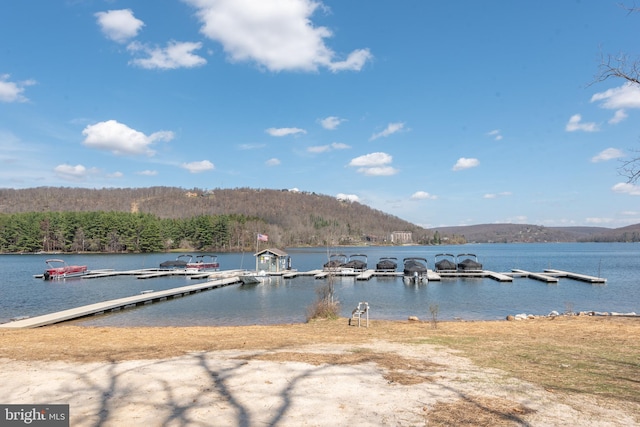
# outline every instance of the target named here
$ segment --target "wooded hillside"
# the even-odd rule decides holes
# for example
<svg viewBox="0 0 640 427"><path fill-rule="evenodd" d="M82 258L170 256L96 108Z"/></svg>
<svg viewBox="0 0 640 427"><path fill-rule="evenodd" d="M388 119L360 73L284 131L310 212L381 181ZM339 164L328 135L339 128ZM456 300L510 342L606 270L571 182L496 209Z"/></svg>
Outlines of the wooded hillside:
<svg viewBox="0 0 640 427"><path fill-rule="evenodd" d="M396 217L355 202L341 201L333 197L311 193L243 188L206 190L159 187L132 189L95 189L41 187L29 189L0 189L0 213L11 214L30 212L122 212L154 215L161 219L184 219L202 216L224 216L233 218L227 225L231 229L227 248L215 248L216 250L233 249L253 244L257 233L267 234L273 246L340 245L368 243L389 244L391 233L395 231L411 232L415 243L429 243L433 237L427 230Z"/></svg>
<svg viewBox="0 0 640 427"><path fill-rule="evenodd" d="M294 191L243 188L205 190L168 187L97 189L46 187L27 189L0 189L0 252L65 250L80 251L152 251L182 248L222 251L250 250L254 248L257 233L269 235L269 244L277 247L376 244L401 244L410 242L390 239L393 232L411 232L411 243L428 244L539 242L612 241L640 242L640 224L617 229L598 227L549 227L521 224L491 224L425 229L396 217L355 202L342 201L330 196Z"/></svg>

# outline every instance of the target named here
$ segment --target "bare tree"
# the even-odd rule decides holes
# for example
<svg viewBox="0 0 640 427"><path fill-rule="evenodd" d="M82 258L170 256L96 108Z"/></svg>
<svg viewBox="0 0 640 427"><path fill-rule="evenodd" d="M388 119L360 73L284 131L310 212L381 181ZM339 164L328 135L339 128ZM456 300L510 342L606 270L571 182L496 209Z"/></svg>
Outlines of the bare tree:
<svg viewBox="0 0 640 427"><path fill-rule="evenodd" d="M622 79L626 81L630 84L640 86L640 57L633 57L627 54L622 53L617 55L603 55L600 62L599 71L594 82L602 82L610 78ZM631 150L633 154L627 159L623 160L621 165L618 170L620 174L626 177L629 183L634 183L640 180L640 150ZM640 7L619 4L619 6L626 10L630 14L640 12Z"/></svg>

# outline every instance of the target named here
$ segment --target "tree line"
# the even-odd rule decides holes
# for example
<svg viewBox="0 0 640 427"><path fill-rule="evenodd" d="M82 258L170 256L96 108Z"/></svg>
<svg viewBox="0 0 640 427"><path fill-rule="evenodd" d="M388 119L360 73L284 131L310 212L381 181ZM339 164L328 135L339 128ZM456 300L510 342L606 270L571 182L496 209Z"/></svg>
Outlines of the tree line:
<svg viewBox="0 0 640 427"><path fill-rule="evenodd" d="M0 214L0 253L61 252L78 252L139 253L158 252L181 248L197 251L232 250L250 246L253 241L246 228L263 226L260 220L250 218L240 215L200 215L189 218L180 219L162 218L148 213L101 212L37 212L6 214Z"/></svg>

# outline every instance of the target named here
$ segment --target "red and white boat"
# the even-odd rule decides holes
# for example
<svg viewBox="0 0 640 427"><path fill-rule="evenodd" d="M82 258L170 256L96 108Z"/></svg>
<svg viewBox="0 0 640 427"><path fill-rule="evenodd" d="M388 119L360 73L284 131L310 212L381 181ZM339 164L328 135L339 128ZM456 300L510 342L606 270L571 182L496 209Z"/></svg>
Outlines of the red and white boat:
<svg viewBox="0 0 640 427"><path fill-rule="evenodd" d="M219 269L220 265L217 260L217 256L213 255L199 255L195 257L195 260L190 260L185 267L189 270L213 270L217 271Z"/></svg>
<svg viewBox="0 0 640 427"><path fill-rule="evenodd" d="M52 280L68 278L72 277L76 277L84 275L88 273L87 266L71 265L67 265L64 260L58 259L49 259L45 261L48 267L45 271L43 275L44 280Z"/></svg>

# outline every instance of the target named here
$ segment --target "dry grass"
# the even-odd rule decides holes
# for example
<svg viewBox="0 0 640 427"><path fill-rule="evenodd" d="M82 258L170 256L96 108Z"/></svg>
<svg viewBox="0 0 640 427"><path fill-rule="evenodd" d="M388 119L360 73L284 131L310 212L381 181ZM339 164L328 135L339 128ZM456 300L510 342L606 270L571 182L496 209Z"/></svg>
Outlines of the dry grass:
<svg viewBox="0 0 640 427"><path fill-rule="evenodd" d="M495 427L521 425L527 425L522 417L535 411L525 406L503 399L491 398L487 398L476 396L472 396L452 402L439 402L431 409L425 408L425 417L429 426L462 426L485 427Z"/></svg>
<svg viewBox="0 0 640 427"><path fill-rule="evenodd" d="M480 366L502 369L513 376L539 385L557 394L582 394L596 397L599 401L629 408L633 412L640 407L640 319L615 317L562 317L512 322L438 322L438 329L433 329L428 322L371 321L369 328L348 327L346 319L274 326L214 327L103 328L68 326L57 326L28 330L0 331L0 357L19 360L64 360L84 362L168 358L195 351L209 351L235 349L262 350L279 350L268 356L311 363L342 364L375 363L383 367L389 376L389 380L404 384L427 380L435 366L379 352L356 351L345 355L323 354L317 355L295 351L301 346L320 343L357 345L382 340L392 342L439 345L459 351ZM465 403L488 408L495 403L474 401Z"/></svg>
<svg viewBox="0 0 640 427"><path fill-rule="evenodd" d="M640 342L637 338L640 333L640 319L620 318L558 317L519 322L501 322L497 328L486 322L471 323L462 333L449 333L435 334L421 341L458 349L480 366L494 367L509 372L514 376L541 385L549 391L588 394L609 399L623 400L640 404Z"/></svg>

